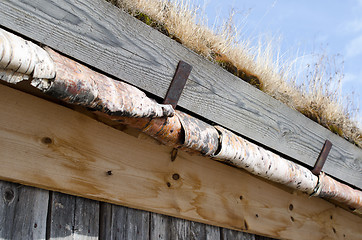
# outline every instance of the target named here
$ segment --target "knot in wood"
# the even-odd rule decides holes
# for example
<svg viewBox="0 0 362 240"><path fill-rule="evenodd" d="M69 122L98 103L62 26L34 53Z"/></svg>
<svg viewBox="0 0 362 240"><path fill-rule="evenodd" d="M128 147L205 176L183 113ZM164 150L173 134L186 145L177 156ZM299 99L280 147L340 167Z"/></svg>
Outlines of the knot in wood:
<svg viewBox="0 0 362 240"><path fill-rule="evenodd" d="M14 191L11 189L6 189L4 192L4 200L9 203L12 202L15 196Z"/></svg>
<svg viewBox="0 0 362 240"><path fill-rule="evenodd" d="M172 176L173 179L175 180L179 180L180 176L178 173L174 173Z"/></svg>
<svg viewBox="0 0 362 240"><path fill-rule="evenodd" d="M43 137L41 140L41 142L44 144L48 144L46 145L52 144L53 140L49 137Z"/></svg>

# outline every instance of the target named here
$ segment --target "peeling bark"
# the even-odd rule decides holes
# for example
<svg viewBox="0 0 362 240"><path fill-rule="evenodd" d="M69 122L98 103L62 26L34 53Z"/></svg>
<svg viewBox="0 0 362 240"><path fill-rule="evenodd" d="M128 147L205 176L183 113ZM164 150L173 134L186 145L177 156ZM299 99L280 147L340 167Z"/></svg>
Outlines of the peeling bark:
<svg viewBox="0 0 362 240"><path fill-rule="evenodd" d="M185 133L185 137L183 145L184 147L201 152L201 154L208 156L213 155L217 151L218 147L218 134L215 128L208 124L207 124L200 120L182 112L178 111L176 113L181 123L183 129Z"/></svg>
<svg viewBox="0 0 362 240"><path fill-rule="evenodd" d="M98 73L68 58L64 57L48 48L45 48L53 60L55 65L56 72L56 76L50 85L46 84L38 84L38 88L47 94L71 104L75 104L90 108L93 110L102 112L114 117L131 117L135 118L148 117L170 117L174 115L174 111L171 105L167 105L159 104L153 100L147 97L145 93L134 87L123 82L114 80L104 75Z"/></svg>
<svg viewBox="0 0 362 240"><path fill-rule="evenodd" d="M7 71L8 76L10 76L12 71L12 77L2 78L5 81L12 83L16 83L25 80L29 79L29 75L32 75L33 78L45 78L49 79L54 78L55 74L54 64L45 50L31 42L25 40L15 35L0 29L0 68Z"/></svg>
<svg viewBox="0 0 362 240"><path fill-rule="evenodd" d="M298 190L305 192L309 194L313 193L318 181L318 177L314 175L306 168L296 164L258 146L244 139L221 127L217 126L216 128L219 132L220 136L220 143L221 147L220 150L214 157L223 161L226 161L235 166L246 170L254 174L275 182L277 182Z"/></svg>
<svg viewBox="0 0 362 240"><path fill-rule="evenodd" d="M335 180L322 172L319 176L319 182L316 191L313 195L327 199L332 199L338 202L343 203L349 206L351 210L357 213L362 214L362 192L351 188L350 187Z"/></svg>
<svg viewBox="0 0 362 240"><path fill-rule="evenodd" d="M46 51L33 43L24 40L12 34L0 29L0 79L14 84L23 80L32 79L31 84L49 95L68 103L78 105L92 109L98 114L106 117L111 120L132 126L154 137L164 144L194 152L195 151L246 170L254 174L315 196L334 200L347 205L357 213L362 213L362 192L354 189L335 180L322 173L318 177L306 168L287 160L244 139L221 127L214 127L198 119L179 111L175 112L171 105L160 104L147 97L145 93L130 85L107 77L92 70L47 48Z"/></svg>

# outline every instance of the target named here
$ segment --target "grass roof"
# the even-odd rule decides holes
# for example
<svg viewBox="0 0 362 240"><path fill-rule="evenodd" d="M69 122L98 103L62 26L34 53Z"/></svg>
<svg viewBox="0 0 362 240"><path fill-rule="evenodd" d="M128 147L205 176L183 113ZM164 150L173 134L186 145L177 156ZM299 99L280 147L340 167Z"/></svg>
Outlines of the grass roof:
<svg viewBox="0 0 362 240"><path fill-rule="evenodd" d="M356 117L358 110L352 100L342 94L341 89L341 82L343 75L341 66L335 65L332 58L322 54L317 62L310 64L302 71L308 73L303 83L299 83L299 72L295 70L296 61L290 60L283 60L278 57L278 50L271 40L259 41L258 46L252 46L250 39L239 39L238 30L232 22L232 17L225 20L222 28L218 30L211 29L206 25L205 16L186 1L180 0L169 1L165 0L107 0L113 4L128 12L139 19L211 61L215 62L233 74L248 82L276 99L295 109L314 121L362 148L362 130L358 128Z"/></svg>

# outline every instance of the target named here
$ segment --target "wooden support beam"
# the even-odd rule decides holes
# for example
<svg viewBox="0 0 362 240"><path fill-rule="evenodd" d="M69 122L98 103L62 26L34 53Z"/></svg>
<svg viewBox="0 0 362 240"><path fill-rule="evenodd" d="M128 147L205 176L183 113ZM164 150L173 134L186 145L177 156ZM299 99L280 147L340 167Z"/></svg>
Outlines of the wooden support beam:
<svg viewBox="0 0 362 240"><path fill-rule="evenodd" d="M212 63L203 58L103 0L63 0L55 1L39 0L35 1L23 0L0 1L0 25L15 31L64 53L107 73L163 98L168 88L178 62L184 60L193 66L193 70L187 83L178 105L251 139L301 162L312 168L326 139L332 142L333 146L323 170L336 178L362 189L362 150L351 144L295 111L263 93Z"/></svg>
<svg viewBox="0 0 362 240"><path fill-rule="evenodd" d="M224 227L279 238L304 239L329 239L338 238L359 239L362 233L362 218L321 199L311 198L304 194L288 192L255 177L245 172L200 156L192 156L184 152L179 152L175 161L171 161L171 148L132 136L105 125L77 112L16 90L0 85L0 167L0 179L7 180L94 199L141 209Z"/></svg>
<svg viewBox="0 0 362 240"><path fill-rule="evenodd" d="M92 240L131 239L159 240L166 239L185 239L228 240L242 239L247 240L273 240L269 238L227 229L181 219L159 214L91 200L60 193L43 190L14 183L0 181L0 239L50 239L48 240L71 239Z"/></svg>

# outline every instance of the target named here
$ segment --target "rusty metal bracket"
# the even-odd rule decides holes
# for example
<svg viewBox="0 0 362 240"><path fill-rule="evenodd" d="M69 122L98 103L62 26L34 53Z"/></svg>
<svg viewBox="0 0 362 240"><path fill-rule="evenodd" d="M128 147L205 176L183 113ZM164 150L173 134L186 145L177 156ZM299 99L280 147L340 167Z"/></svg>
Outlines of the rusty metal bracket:
<svg viewBox="0 0 362 240"><path fill-rule="evenodd" d="M318 176L320 173L324 165L329 153L332 146L332 143L328 140L326 140L320 153L312 171L313 174Z"/></svg>
<svg viewBox="0 0 362 240"><path fill-rule="evenodd" d="M176 107L183 90L187 80L191 72L192 68L192 66L187 63L183 61L179 61L177 68L174 75L167 92L163 103L166 104L170 104L175 109Z"/></svg>

